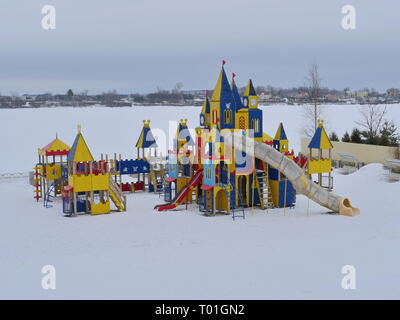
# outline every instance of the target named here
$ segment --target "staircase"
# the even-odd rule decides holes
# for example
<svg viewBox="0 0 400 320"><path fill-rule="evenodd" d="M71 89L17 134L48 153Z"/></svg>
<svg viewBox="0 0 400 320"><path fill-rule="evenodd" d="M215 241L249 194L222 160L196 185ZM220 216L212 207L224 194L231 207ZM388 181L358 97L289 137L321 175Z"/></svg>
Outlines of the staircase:
<svg viewBox="0 0 400 320"><path fill-rule="evenodd" d="M113 180L111 176L110 175L109 184L109 194L111 199L117 208L119 212L126 211L126 197L122 192L118 186L118 184Z"/></svg>
<svg viewBox="0 0 400 320"><path fill-rule="evenodd" d="M268 169L267 164L264 163L264 170L261 170L256 173L256 186L258 191L260 202L261 209L265 210L266 209L272 208L273 203L272 194L269 182Z"/></svg>

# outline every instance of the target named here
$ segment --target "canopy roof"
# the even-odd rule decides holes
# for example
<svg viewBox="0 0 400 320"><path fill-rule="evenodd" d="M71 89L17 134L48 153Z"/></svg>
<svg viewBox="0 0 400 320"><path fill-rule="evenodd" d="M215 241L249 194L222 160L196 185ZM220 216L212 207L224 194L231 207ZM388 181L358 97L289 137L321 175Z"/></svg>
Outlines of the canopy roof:
<svg viewBox="0 0 400 320"><path fill-rule="evenodd" d="M56 138L51 142L47 145L39 150L39 154L49 156L53 156L57 155L61 156L64 155L68 155L69 152L71 148L69 146L59 139L57 135L56 134Z"/></svg>

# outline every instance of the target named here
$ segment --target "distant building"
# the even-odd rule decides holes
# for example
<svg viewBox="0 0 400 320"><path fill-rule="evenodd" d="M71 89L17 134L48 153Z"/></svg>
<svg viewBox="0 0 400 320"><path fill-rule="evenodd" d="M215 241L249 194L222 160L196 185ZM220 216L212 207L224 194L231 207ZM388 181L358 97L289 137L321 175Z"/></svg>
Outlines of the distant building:
<svg viewBox="0 0 400 320"><path fill-rule="evenodd" d="M386 95L392 97L399 97L400 95L400 89L395 88L391 88L386 91Z"/></svg>
<svg viewBox="0 0 400 320"><path fill-rule="evenodd" d="M181 93L187 95L192 95L197 96L201 95L205 96L206 92L206 90L182 90Z"/></svg>
<svg viewBox="0 0 400 320"><path fill-rule="evenodd" d="M369 94L370 93L366 90L362 90L364 91L360 91L356 92L356 97L359 98L364 98L368 96Z"/></svg>

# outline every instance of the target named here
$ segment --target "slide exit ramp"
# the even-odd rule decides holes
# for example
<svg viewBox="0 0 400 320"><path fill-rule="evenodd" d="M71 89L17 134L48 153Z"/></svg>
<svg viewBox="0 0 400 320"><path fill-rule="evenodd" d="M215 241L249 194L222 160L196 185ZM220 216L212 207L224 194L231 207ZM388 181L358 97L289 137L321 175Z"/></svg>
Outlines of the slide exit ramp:
<svg viewBox="0 0 400 320"><path fill-rule="evenodd" d="M330 192L311 181L308 176L304 174L303 170L293 161L272 147L264 143L256 141L246 136L239 132L224 131L222 134L224 138L224 143L229 146L253 156L267 163L275 168L286 176L290 180L297 192L304 195L310 199L334 212L347 216L355 216L361 213L358 208L352 207L349 199Z"/></svg>

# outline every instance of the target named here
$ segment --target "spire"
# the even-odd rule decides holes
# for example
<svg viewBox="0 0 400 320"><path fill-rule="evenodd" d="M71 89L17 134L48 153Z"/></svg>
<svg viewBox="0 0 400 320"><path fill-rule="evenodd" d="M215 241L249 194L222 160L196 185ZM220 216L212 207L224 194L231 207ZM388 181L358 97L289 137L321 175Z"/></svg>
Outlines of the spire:
<svg viewBox="0 0 400 320"><path fill-rule="evenodd" d="M236 110L240 110L240 109L244 108L240 95L234 79L236 75L233 72L232 76L231 87L234 100L235 104L235 108Z"/></svg>
<svg viewBox="0 0 400 320"><path fill-rule="evenodd" d="M279 126L275 135L274 141L275 140L287 140L287 138L282 122L279 125Z"/></svg>
<svg viewBox="0 0 400 320"><path fill-rule="evenodd" d="M94 159L91 153L81 132L81 125L77 125L78 131L78 133L76 137L73 145L68 155L67 159L68 161L79 162L85 162L94 161Z"/></svg>
<svg viewBox="0 0 400 320"><path fill-rule="evenodd" d="M232 92L225 72L224 68L222 68L220 73L215 87L211 98L211 102L217 102L229 100L232 100Z"/></svg>
<svg viewBox="0 0 400 320"><path fill-rule="evenodd" d="M256 108L258 107L258 97L255 90L251 79L250 78L246 87L243 97L244 105L245 107Z"/></svg>
<svg viewBox="0 0 400 320"><path fill-rule="evenodd" d="M333 146L324 128L323 124L323 120L318 120L318 126L308 146L308 148L321 149L331 149L334 147Z"/></svg>
<svg viewBox="0 0 400 320"><path fill-rule="evenodd" d="M137 148L157 148L157 144L150 128L150 120L143 120L143 127L141 133L137 142L135 146Z"/></svg>

